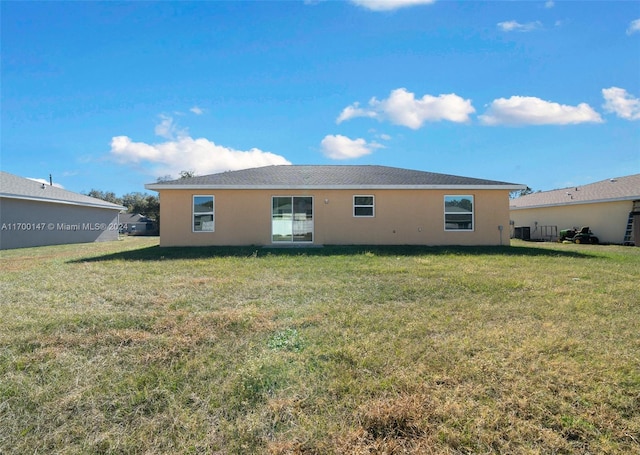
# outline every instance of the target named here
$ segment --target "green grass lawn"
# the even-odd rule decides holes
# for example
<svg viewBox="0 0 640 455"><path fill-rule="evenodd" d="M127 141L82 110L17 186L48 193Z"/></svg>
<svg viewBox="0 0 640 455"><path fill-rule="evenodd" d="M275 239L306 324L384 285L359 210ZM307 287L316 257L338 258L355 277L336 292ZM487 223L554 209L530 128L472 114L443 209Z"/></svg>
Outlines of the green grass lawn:
<svg viewBox="0 0 640 455"><path fill-rule="evenodd" d="M640 248L514 242L511 247L446 248L372 247L331 247L307 249L221 248L159 248L155 238L128 238L123 241L2 251L0 258L0 454L158 454L297 453L320 454L422 453L587 454L640 453Z"/></svg>

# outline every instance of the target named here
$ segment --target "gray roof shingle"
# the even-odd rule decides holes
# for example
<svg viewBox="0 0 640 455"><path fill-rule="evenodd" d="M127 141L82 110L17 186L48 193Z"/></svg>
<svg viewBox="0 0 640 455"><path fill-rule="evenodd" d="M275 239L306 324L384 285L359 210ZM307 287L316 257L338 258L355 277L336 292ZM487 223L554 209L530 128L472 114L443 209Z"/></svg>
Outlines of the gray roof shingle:
<svg viewBox="0 0 640 455"><path fill-rule="evenodd" d="M586 185L570 187L548 191L534 193L516 198L510 201L510 208L515 210L519 209L576 204L581 204L610 201L640 200L640 174L636 174L623 177L619 177L600 181Z"/></svg>
<svg viewBox="0 0 640 455"><path fill-rule="evenodd" d="M103 208L117 210L126 210L126 207L70 191L54 186L38 182L11 174L6 172L0 171L0 197L18 199L33 200L64 204L69 204Z"/></svg>
<svg viewBox="0 0 640 455"><path fill-rule="evenodd" d="M147 189L160 190L158 189L187 188L193 189L234 188L259 189L274 188L286 189L367 188L424 188L485 187L509 189L520 189L526 187L517 184L481 179L375 165L278 165L254 168L175 180L145 185Z"/></svg>

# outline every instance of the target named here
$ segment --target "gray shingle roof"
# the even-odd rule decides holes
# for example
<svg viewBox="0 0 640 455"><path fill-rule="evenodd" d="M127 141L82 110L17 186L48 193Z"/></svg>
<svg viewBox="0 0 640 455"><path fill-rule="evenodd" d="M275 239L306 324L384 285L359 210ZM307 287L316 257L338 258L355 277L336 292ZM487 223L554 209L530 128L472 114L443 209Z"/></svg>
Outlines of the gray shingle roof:
<svg viewBox="0 0 640 455"><path fill-rule="evenodd" d="M134 213L123 213L125 214L120 214L119 221L121 224L130 223L142 223L151 222L155 221L143 215Z"/></svg>
<svg viewBox="0 0 640 455"><path fill-rule="evenodd" d="M195 189L233 188L258 189L299 189L404 188L481 188L524 189L524 185L496 181L382 166L368 165L363 166L349 165L279 165L239 170L145 185L146 188L155 190L184 188Z"/></svg>
<svg viewBox="0 0 640 455"><path fill-rule="evenodd" d="M636 174L628 176L609 179L582 186L576 186L548 191L534 193L514 199L510 201L510 208L515 210L519 209L552 206L593 203L598 202L632 200L640 200L640 174Z"/></svg>
<svg viewBox="0 0 640 455"><path fill-rule="evenodd" d="M21 177L5 172L0 172L0 197L7 198L42 201L54 203L78 205L103 208L117 210L126 210L125 207L95 198L66 190L58 187L45 184Z"/></svg>

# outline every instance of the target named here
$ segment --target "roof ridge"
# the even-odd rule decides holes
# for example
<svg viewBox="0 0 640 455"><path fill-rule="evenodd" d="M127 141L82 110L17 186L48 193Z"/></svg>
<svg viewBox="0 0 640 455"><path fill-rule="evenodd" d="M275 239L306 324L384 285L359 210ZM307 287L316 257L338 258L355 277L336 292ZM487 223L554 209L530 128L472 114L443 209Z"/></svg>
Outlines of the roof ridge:
<svg viewBox="0 0 640 455"><path fill-rule="evenodd" d="M27 199L57 203L66 203L122 210L126 209L124 206L106 201L59 187L16 175L5 171L0 171L0 193L3 197L21 199ZM46 194L41 193L48 189Z"/></svg>
<svg viewBox="0 0 640 455"><path fill-rule="evenodd" d="M223 188L319 188L343 188L347 187L372 188L405 188L446 187L461 186L468 187L472 185L486 187L506 186L521 188L525 186L506 182L419 170L373 164L353 165L316 164L314 165L274 165L230 171L148 184L144 188L155 190L168 187L177 188L188 186L193 189L218 187Z"/></svg>
<svg viewBox="0 0 640 455"><path fill-rule="evenodd" d="M640 174L634 174L630 175L606 179L583 185L576 185L550 190L534 192L511 200L510 205L513 208L528 208L574 204L585 204L590 203L635 200L640 199Z"/></svg>
<svg viewBox="0 0 640 455"><path fill-rule="evenodd" d="M580 184L565 186L567 187L556 188L548 190L540 190L530 194L553 192L556 191L562 191L574 188L582 188L595 185L600 184L607 182L612 182L614 183L621 179L626 179L636 177L640 177L640 173L634 174L623 176L612 177L594 182L584 184L580 185Z"/></svg>

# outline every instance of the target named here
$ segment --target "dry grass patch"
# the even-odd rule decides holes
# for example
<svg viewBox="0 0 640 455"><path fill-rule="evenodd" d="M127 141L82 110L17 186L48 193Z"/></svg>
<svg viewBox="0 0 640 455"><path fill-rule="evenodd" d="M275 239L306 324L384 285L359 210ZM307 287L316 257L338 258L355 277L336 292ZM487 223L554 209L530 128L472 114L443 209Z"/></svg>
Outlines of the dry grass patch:
<svg viewBox="0 0 640 455"><path fill-rule="evenodd" d="M260 250L253 248L158 248L155 239L129 238L121 242L4 251L0 257L3 316L0 320L0 453L213 454L507 453L511 454L640 453L640 288L640 249L609 246L516 243L510 248L326 247L322 249Z"/></svg>

